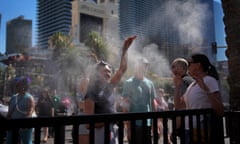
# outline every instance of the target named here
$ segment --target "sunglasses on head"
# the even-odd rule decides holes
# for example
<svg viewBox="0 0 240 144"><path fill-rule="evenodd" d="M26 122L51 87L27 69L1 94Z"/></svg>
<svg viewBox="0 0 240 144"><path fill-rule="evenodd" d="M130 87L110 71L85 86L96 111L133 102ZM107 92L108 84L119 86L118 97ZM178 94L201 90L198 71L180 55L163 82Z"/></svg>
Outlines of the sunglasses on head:
<svg viewBox="0 0 240 144"><path fill-rule="evenodd" d="M103 66L107 65L111 68L113 67L108 63L105 61L101 60L101 61L97 63L97 66Z"/></svg>

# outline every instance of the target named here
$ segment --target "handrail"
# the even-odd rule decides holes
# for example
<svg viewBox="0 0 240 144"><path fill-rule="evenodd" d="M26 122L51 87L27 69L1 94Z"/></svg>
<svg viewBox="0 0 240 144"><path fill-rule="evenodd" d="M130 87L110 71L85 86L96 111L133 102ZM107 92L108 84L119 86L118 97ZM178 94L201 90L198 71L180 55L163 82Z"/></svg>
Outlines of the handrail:
<svg viewBox="0 0 240 144"><path fill-rule="evenodd" d="M90 143L93 144L94 142L94 124L96 123L103 122L105 125L105 143L109 142L108 138L109 128L108 128L111 123L118 123L119 129L119 143L122 144L123 142L123 138L124 126L123 121L131 121L132 125L132 129L134 128L134 124L136 120L140 120L144 122L148 119L152 119L153 129L153 143L156 144L158 143L157 122L159 118L163 119L163 125L164 129L163 134L163 144L168 143L168 139L169 131L175 132L176 126L176 117L181 117L182 121L184 121L186 116L191 120L195 117L197 117L197 122L200 123L201 115L205 119L210 116L211 120L211 132L207 131L210 127L206 124L204 128L206 138L210 134L211 136L215 136L217 135L212 135L213 131L218 130L216 127L218 127L216 121L220 118L216 116L212 109L197 109L195 110L189 110L171 111L155 112L133 113L127 113L105 114L86 115L76 116L68 116L48 117L42 118L38 117L34 118L18 119L6 119L0 116L0 125L1 123L0 133L4 133L6 130L10 130L17 131L21 128L29 128L31 127L35 129L35 133L34 137L36 144L40 143L40 139L41 127L54 127L58 130L55 131L54 143L59 144L64 143L64 127L68 125L72 125L75 130L73 137L78 140L78 128L79 124L90 124ZM189 121L190 127L191 136L193 136L193 122ZM198 135L199 141L201 136L200 129L200 124L198 124ZM219 139L219 137L211 137L211 140L216 141L214 140ZM173 141L175 144L177 140L175 136L173 137ZM1 137L0 143L3 143L3 139ZM181 141L183 144L185 137ZM171 128L169 128L169 124L171 124ZM184 125L186 123L181 123Z"/></svg>

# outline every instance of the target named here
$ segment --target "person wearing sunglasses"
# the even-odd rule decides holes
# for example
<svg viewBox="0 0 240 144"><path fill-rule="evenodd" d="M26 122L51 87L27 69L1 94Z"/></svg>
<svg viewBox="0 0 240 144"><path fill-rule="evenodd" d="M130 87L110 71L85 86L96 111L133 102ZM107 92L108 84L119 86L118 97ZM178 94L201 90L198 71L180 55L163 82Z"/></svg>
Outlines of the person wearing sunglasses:
<svg viewBox="0 0 240 144"><path fill-rule="evenodd" d="M127 54L128 50L133 42L136 38L136 36L129 36L124 42L124 46L123 44L119 68L113 74L113 67L107 62L102 60L97 62L95 66L93 71L88 78L84 78L84 79L80 85L80 93L84 98L84 106L82 110L84 114L97 114L114 113L116 112L115 105L115 98L113 94L115 88L119 83L123 75L127 69ZM95 125L95 144L105 144L104 139L104 124L102 123L98 123L96 124ZM115 140L110 140L111 144L115 144ZM87 144L89 139L87 136L85 143ZM82 143L79 138L79 143L83 144ZM87 129L90 125L86 125ZM113 128L113 125L111 125L110 128Z"/></svg>

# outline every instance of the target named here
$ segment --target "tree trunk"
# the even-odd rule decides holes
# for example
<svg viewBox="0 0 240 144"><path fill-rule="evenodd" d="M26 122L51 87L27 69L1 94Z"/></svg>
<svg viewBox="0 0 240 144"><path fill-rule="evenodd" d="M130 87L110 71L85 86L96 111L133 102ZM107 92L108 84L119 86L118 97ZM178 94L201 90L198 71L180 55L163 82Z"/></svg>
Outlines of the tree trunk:
<svg viewBox="0 0 240 144"><path fill-rule="evenodd" d="M230 89L229 96L230 94L230 106L233 111L239 111L240 109L240 56L240 0L222 0L222 5L224 13L224 16L223 20L225 25L226 39L227 45L228 47L226 51L226 55L228 59L228 64L229 70L228 81ZM240 143L240 136L239 138L240 128L239 120L240 118L239 113L235 113L235 115L233 114L229 115L229 120L230 120L229 124L230 138L231 143Z"/></svg>
<svg viewBox="0 0 240 144"><path fill-rule="evenodd" d="M240 110L240 0L222 0L222 5L224 13L224 17L223 20L225 25L226 39L227 44L228 48L227 47L226 55L228 59L229 72L228 81L230 88L230 104L232 109L235 110Z"/></svg>

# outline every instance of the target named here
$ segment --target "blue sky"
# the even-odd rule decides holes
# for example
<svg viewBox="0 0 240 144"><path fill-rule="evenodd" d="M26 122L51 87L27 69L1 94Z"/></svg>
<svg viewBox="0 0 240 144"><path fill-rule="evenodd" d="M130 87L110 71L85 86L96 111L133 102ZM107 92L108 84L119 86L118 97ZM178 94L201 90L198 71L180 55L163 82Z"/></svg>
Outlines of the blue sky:
<svg viewBox="0 0 240 144"><path fill-rule="evenodd" d="M25 20L26 19L32 20L34 27L36 24L36 19L35 21L36 15L36 0L0 0L0 12L2 16L0 31L0 52L3 53L5 52L5 44L6 38L5 40L6 32L6 25L7 21L11 20L21 15L23 15ZM35 40L34 42L35 36L34 38L36 30L37 29L33 29L33 45L35 44Z"/></svg>
<svg viewBox="0 0 240 144"><path fill-rule="evenodd" d="M1 25L0 30L0 52L3 53L5 52L5 44L6 38L5 40L6 32L6 22L15 18L21 15L23 15L25 19L27 19L32 20L33 24L33 36L32 43L33 47L36 43L35 41L36 37L36 27L35 29L36 23L36 6L37 0L0 0L0 12L2 15ZM224 55L224 53L225 49L220 49L219 52L218 56L218 60L226 59ZM221 0L214 0L220 2L221 4Z"/></svg>

